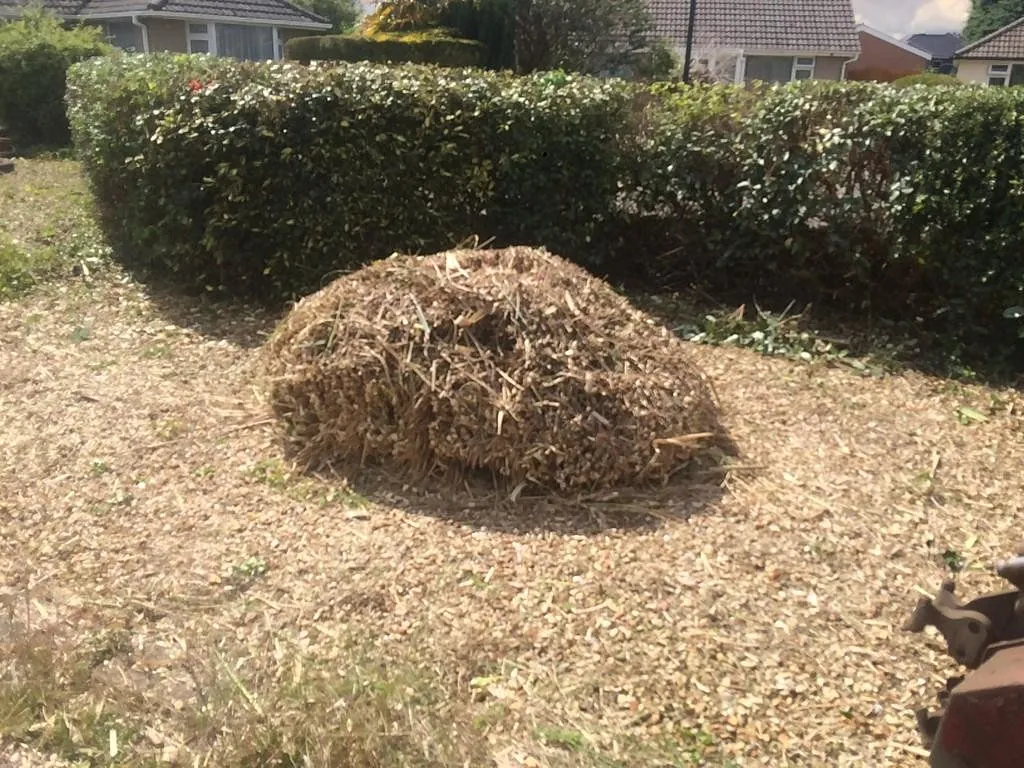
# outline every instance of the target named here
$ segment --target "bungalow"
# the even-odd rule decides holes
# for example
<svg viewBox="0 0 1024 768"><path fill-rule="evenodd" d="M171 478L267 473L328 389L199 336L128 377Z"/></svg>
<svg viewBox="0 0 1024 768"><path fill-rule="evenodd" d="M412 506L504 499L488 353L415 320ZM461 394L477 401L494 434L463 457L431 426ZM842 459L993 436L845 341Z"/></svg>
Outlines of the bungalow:
<svg viewBox="0 0 1024 768"><path fill-rule="evenodd" d="M717 81L738 83L759 81L779 83L805 79L844 80L846 65L860 54L860 44L851 0L701 0L697 5L693 35L692 62ZM684 56L689 23L690 0L647 0L653 19L656 34Z"/></svg>
<svg viewBox="0 0 1024 768"><path fill-rule="evenodd" d="M955 54L956 75L960 80L992 86L1009 86L1024 85L1024 16L973 43L959 49Z"/></svg>
<svg viewBox="0 0 1024 768"><path fill-rule="evenodd" d="M69 22L79 21L101 26L108 40L118 48L146 53L162 51L184 53L204 53L249 60L277 60L283 58L283 43L294 37L324 33L331 25L325 19L285 0L43 0L43 6ZM0 0L0 18L18 16L27 3L22 0Z"/></svg>

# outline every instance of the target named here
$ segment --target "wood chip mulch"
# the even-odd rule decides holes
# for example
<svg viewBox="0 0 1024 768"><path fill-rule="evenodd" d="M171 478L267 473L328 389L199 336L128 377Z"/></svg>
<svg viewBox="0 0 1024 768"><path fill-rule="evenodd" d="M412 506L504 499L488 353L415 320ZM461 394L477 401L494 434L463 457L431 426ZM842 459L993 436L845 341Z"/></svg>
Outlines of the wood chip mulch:
<svg viewBox="0 0 1024 768"><path fill-rule="evenodd" d="M187 606L239 636L291 632L316 647L355 629L393 652L411 637L430 638L428 652L494 681L486 693L537 722L575 728L602 744L624 733L651 740L681 725L708 733L738 765L923 766L913 715L956 669L935 635L911 636L899 630L922 590L932 592L947 574L951 553L965 559L959 592L970 597L998 585L988 567L1017 546L1024 508L1024 403L1018 393L936 380L914 372L874 379L829 366L768 359L746 351L697 347L692 352L716 385L725 425L743 452L743 465L701 496L666 503L658 524L636 527L559 515L523 531L488 508L455 509L381 493L364 506L338 481L290 477L274 432L251 387L256 349L273 318L196 310L182 300L152 297L128 280L115 278L59 284L0 310L0 589L56 614L87 605ZM259 605L260 621L220 595L229 569L257 555L269 568L246 595Z"/></svg>

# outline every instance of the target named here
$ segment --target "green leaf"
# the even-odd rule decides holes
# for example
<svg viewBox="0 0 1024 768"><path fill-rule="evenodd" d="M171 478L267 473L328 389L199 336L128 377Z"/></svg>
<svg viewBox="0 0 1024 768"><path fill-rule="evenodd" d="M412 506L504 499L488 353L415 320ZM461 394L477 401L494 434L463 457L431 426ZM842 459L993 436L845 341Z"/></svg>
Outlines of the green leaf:
<svg viewBox="0 0 1024 768"><path fill-rule="evenodd" d="M957 413L961 423L968 423L972 422L979 423L988 422L988 417L979 411L973 408L965 406L961 406L957 408Z"/></svg>

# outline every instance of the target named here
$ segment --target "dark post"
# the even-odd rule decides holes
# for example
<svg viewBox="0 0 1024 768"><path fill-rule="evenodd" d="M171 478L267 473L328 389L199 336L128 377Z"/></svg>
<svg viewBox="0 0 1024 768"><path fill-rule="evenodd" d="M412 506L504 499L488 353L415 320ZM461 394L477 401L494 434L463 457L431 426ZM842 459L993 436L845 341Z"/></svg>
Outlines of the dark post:
<svg viewBox="0 0 1024 768"><path fill-rule="evenodd" d="M696 12L697 4L697 0L690 0L689 15L689 21L687 31L683 79L685 83L689 84L691 80L691 66L693 42Z"/></svg>

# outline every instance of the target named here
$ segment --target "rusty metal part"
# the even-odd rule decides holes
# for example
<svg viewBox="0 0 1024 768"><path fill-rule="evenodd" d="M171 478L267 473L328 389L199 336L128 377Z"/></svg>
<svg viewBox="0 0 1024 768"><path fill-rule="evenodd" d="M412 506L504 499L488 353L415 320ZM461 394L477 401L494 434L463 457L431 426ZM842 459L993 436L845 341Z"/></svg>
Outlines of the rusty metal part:
<svg viewBox="0 0 1024 768"><path fill-rule="evenodd" d="M903 629L920 633L928 626L934 626L945 639L949 655L970 671L968 675L949 679L944 690L938 694L939 708L934 713L923 707L915 713L923 745L930 750L931 768L1005 768L1024 764L1024 547L1020 547L1018 556L996 564L995 571L1014 586L1016 590L986 595L962 605L954 596L954 583L946 581L934 599L921 599Z"/></svg>
<svg viewBox="0 0 1024 768"><path fill-rule="evenodd" d="M918 603L913 614L904 626L905 631L920 633L928 626L933 626L944 636L950 656L969 669L975 669L981 663L986 648L992 643L1024 636L1024 623L1020 613L1021 601L1020 592L1007 592L983 596L962 605L954 596L955 585L950 581L945 581L935 599L922 598Z"/></svg>
<svg viewBox="0 0 1024 768"><path fill-rule="evenodd" d="M1017 556L1008 560L1000 562L996 564L996 570L997 574L1011 583L1019 590L1024 590L1024 556L1018 554Z"/></svg>
<svg viewBox="0 0 1024 768"><path fill-rule="evenodd" d="M1024 639L993 645L984 663L952 690L932 746L931 765L935 768L950 766L969 768L1018 768L1024 761L1024 652Z"/></svg>

